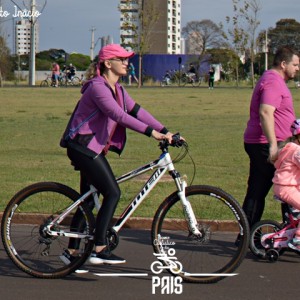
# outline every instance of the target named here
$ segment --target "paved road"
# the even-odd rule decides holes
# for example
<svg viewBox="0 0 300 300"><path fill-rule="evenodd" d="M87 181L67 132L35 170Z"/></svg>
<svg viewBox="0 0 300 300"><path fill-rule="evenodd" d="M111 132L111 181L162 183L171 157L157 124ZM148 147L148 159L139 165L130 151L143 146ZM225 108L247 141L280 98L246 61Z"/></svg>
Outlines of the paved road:
<svg viewBox="0 0 300 300"><path fill-rule="evenodd" d="M237 271L238 276L227 278L214 284L182 284L182 294L161 294L161 289L155 289L156 293L152 295L152 281L153 275L150 269L150 265L154 261L150 241L150 232L145 230L125 229L121 231L120 243L115 253L126 258L127 263L119 266L97 266L85 265L89 272L85 274L74 274L60 280L46 280L33 278L20 271L11 263L1 245L0 250L0 285L1 299L10 300L28 299L33 300L61 299L65 300L84 299L132 300L139 299L181 299L214 300L218 299L231 300L261 300L298 299L300 291L299 276L299 270L300 256L292 252L285 253L276 264L263 261L259 261L249 253L244 261ZM119 277L106 276L113 273L120 273L125 274L129 273L144 274L143 276Z"/></svg>

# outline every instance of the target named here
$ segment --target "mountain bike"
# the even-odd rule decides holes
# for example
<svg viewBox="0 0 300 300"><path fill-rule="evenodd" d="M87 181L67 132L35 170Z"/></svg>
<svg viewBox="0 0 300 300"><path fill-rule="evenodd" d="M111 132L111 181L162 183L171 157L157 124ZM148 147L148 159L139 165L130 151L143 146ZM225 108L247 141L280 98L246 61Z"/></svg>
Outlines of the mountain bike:
<svg viewBox="0 0 300 300"><path fill-rule="evenodd" d="M107 233L110 250L116 249L119 241L118 233L129 218L162 178L167 171L175 183L176 190L162 201L155 214L152 222L151 237L154 252L164 258L169 248L174 249L180 270L176 269L170 265L170 260L162 260L162 264L170 267L166 270L175 276L181 276L185 282L205 283L216 282L230 275L241 263L248 249L249 227L246 217L238 202L230 195L220 188L206 185L188 185L184 177L175 169L174 164L182 159L188 154L193 164L195 172L195 164L189 152L187 143L181 140L179 135L174 135L172 144L162 140L159 144L161 152L159 158L115 179L120 184L153 169L153 173L136 196L129 204ZM52 182L41 182L30 185L21 190L10 200L3 214L1 226L2 241L7 254L17 267L30 275L41 278L61 278L73 272L86 262L94 246L93 237L95 222L94 214L85 200L91 196L98 211L101 205L96 188L91 185L89 191L80 196L74 189L60 183ZM71 238L76 240L79 255L69 265L65 265L59 258L64 250L68 247L68 243ZM176 159L172 160L169 150L169 146L178 147ZM75 214L80 214L82 221L76 226L72 226L72 219ZM237 246L235 242L238 233L242 238Z"/></svg>

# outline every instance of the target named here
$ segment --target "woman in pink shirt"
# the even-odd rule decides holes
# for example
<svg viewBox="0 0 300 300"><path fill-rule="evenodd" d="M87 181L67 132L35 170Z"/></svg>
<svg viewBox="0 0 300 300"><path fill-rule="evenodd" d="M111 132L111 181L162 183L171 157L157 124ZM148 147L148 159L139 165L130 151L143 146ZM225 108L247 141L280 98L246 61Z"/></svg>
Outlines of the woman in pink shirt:
<svg viewBox="0 0 300 300"><path fill-rule="evenodd" d="M273 186L275 195L297 210L300 210L300 118L294 121L291 127L292 137L288 138L279 148L278 157L274 164L276 169L273 180L274 188ZM294 238L288 245L291 248L300 252L300 222Z"/></svg>
<svg viewBox="0 0 300 300"><path fill-rule="evenodd" d="M109 249L106 234L120 197L120 190L106 156L108 151L113 151L119 154L123 151L126 140L126 128L130 129L149 137L159 140L167 139L171 143L173 134L166 129L164 125L157 120L148 112L135 102L118 82L120 77L127 75L128 59L135 54L127 51L118 44L110 44L101 49L98 56L98 62L92 64L87 75L88 80L81 89L82 96L73 114L60 144L67 149L67 154L75 168L80 171L81 179L81 194L88 190L90 184L94 185L103 197L102 205L97 215L94 240L95 248L90 258L91 264L115 264L124 263L125 259L112 254ZM77 255L76 241L70 239L69 245L60 258L67 264ZM80 212L78 216L73 217L71 227L76 226L80 221ZM86 204L93 206L93 199Z"/></svg>

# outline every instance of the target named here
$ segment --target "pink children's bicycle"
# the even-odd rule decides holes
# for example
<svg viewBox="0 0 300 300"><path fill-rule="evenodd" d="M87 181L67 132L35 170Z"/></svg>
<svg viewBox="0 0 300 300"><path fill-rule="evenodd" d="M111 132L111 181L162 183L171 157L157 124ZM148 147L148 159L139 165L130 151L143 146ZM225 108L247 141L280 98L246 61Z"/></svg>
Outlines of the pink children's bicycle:
<svg viewBox="0 0 300 300"><path fill-rule="evenodd" d="M250 234L250 249L254 255L260 258L266 259L271 262L276 262L285 250L289 250L297 252L300 256L300 252L293 250L289 248L288 243L293 239L296 230L300 221L300 211L292 207L275 196L275 199L281 202L284 219L282 223L272 220L263 220L256 223L253 227Z"/></svg>

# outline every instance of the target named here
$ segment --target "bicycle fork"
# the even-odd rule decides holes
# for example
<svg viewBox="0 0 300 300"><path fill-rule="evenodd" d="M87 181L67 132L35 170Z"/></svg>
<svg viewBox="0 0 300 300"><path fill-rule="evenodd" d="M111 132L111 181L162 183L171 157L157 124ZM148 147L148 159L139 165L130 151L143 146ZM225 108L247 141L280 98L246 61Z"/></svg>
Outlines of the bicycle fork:
<svg viewBox="0 0 300 300"><path fill-rule="evenodd" d="M198 223L193 210L191 204L188 199L185 195L185 191L187 186L187 184L185 180L181 178L176 178L175 181L178 188L178 195L181 201L182 207L183 205L183 210L188 224L189 230L190 230L192 234L202 237L202 233L200 232L198 227Z"/></svg>

